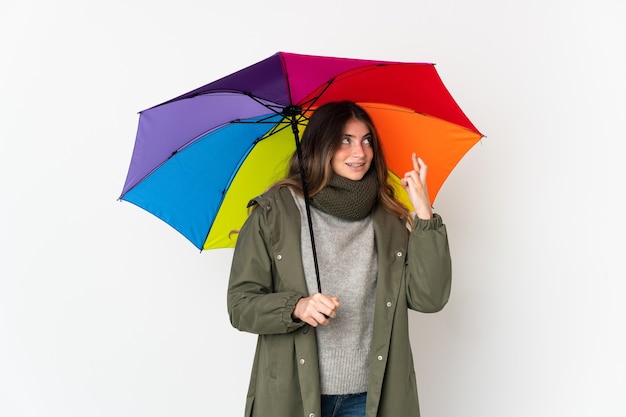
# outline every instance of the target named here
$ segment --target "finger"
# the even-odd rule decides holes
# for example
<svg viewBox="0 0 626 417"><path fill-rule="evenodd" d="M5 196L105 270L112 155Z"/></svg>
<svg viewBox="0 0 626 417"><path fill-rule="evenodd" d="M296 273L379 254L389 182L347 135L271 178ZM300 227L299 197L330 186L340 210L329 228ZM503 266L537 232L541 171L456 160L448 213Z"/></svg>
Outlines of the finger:
<svg viewBox="0 0 626 417"><path fill-rule="evenodd" d="M324 294L317 293L307 298L307 316L312 318L323 325L329 321L325 319L336 317L335 309L338 305L338 299L335 297L330 297Z"/></svg>
<svg viewBox="0 0 626 417"><path fill-rule="evenodd" d="M317 312L314 316L314 318L317 322L318 323L322 325L327 325L331 322L327 319L330 318L326 315L319 312Z"/></svg>
<svg viewBox="0 0 626 417"><path fill-rule="evenodd" d="M330 306L326 305L321 305L318 311L323 314L326 318L335 318L336 316L335 306L334 305Z"/></svg>
<svg viewBox="0 0 626 417"><path fill-rule="evenodd" d="M420 158L418 158L421 169L420 171L421 175L421 176L425 176L427 174L428 170L428 165Z"/></svg>
<svg viewBox="0 0 626 417"><path fill-rule="evenodd" d="M415 152L413 152L411 156L413 165L415 171L419 173L419 160Z"/></svg>
<svg viewBox="0 0 626 417"><path fill-rule="evenodd" d="M335 308L339 307L340 303L338 298L319 293L317 293L321 295L318 297L318 301L322 304L330 309L334 310Z"/></svg>
<svg viewBox="0 0 626 417"><path fill-rule="evenodd" d="M318 304L316 307L317 311L318 312L322 314L326 317L329 318L327 317L333 318L336 314L334 305L330 305L323 303L322 304Z"/></svg>
<svg viewBox="0 0 626 417"><path fill-rule="evenodd" d="M420 183L420 177L419 172L415 170L413 170L406 172L403 181L405 183L405 187L408 186L412 185L414 186Z"/></svg>
<svg viewBox="0 0 626 417"><path fill-rule="evenodd" d="M315 309L314 308L309 310L308 310L304 317L301 319L313 327L317 327L320 324L327 324L327 320L325 316Z"/></svg>
<svg viewBox="0 0 626 417"><path fill-rule="evenodd" d="M414 183L415 179L411 176L414 175L415 171L413 171L405 173L405 177L401 179L401 183L404 189L408 192L410 188L414 186Z"/></svg>

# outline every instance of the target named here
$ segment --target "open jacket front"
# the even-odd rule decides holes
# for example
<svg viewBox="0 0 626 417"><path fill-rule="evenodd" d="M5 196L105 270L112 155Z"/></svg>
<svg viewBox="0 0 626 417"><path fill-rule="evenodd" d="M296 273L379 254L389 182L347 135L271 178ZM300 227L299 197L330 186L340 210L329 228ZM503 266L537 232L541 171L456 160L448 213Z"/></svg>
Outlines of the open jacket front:
<svg viewBox="0 0 626 417"><path fill-rule="evenodd" d="M320 417L320 387L315 330L300 322L294 322L291 316L297 300L308 295L302 262L300 239L301 229L299 211L288 188L282 186L254 199L257 206L241 229L234 254L228 291L227 305L232 325L238 330L259 334L246 405L245 417ZM404 222L377 206L372 213L378 260L378 270L373 334L371 346L366 417L419 417L419 409L413 359L409 340L408 308L426 313L440 311L448 301L451 283L451 263L446 229L439 215L430 220L415 219L413 230L409 232Z"/></svg>

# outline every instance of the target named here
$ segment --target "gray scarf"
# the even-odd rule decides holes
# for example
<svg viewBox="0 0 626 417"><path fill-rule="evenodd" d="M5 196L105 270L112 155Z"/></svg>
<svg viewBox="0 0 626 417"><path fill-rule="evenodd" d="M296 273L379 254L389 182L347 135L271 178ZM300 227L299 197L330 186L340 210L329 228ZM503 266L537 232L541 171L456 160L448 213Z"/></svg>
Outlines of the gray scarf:
<svg viewBox="0 0 626 417"><path fill-rule="evenodd" d="M364 218L370 214L377 198L378 188L378 184L375 169L371 168L360 181L354 181L333 173L329 183L317 194L310 199L312 206L322 211L342 219L349 220L359 220Z"/></svg>

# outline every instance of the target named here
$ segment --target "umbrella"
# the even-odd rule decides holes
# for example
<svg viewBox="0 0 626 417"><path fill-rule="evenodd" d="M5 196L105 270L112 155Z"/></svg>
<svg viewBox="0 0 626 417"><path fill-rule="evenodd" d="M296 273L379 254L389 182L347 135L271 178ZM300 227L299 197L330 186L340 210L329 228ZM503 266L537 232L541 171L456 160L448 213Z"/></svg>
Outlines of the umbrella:
<svg viewBox="0 0 626 417"><path fill-rule="evenodd" d="M168 223L201 250L206 249L234 247L238 230L248 215L247 204L250 199L260 194L274 181L284 177L288 160L295 150L310 115L322 104L334 101L351 100L364 107L375 123L385 151L393 185L400 188L399 177L412 168L410 154L415 151L429 166L428 185L432 203L446 178L463 156L482 136L453 99L431 63L411 63L328 57L279 52L257 63L187 93L140 112L137 134L129 169L120 199L135 204Z"/></svg>

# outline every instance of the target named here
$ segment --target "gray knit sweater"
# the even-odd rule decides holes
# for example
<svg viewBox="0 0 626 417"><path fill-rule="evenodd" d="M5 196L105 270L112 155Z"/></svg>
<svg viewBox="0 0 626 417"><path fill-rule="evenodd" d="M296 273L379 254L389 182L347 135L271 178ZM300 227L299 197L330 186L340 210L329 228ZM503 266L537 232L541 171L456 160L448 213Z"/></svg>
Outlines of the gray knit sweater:
<svg viewBox="0 0 626 417"><path fill-rule="evenodd" d="M322 293L338 297L341 304L337 311L337 317L331 320L329 325L316 327L322 394L336 395L367 392L369 355L373 324L377 268L377 257L371 215L359 221L349 221L338 218L311 207L311 213L319 267ZM307 285L310 295L318 292L304 199L292 193L301 213L302 225L301 241L303 264Z"/></svg>

